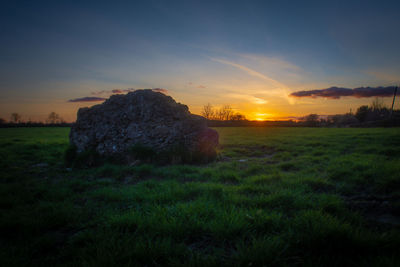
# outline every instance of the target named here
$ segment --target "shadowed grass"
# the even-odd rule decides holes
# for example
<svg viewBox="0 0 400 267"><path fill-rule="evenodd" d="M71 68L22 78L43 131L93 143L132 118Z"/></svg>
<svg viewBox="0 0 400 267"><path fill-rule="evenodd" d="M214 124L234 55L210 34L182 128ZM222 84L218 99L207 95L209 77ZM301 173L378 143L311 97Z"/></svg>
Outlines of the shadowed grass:
<svg viewBox="0 0 400 267"><path fill-rule="evenodd" d="M0 244L0 265L5 266L108 266L113 265L184 266L395 266L399 264L400 235L395 220L383 222L379 216L388 214L398 219L400 189L400 129L394 129L222 128L217 129L221 139L220 160L206 165L170 165L160 166L149 164L126 166L110 163L90 169L69 169L63 162L64 153L68 148L68 128L19 128L15 129L0 129L0 231L2 238Z"/></svg>

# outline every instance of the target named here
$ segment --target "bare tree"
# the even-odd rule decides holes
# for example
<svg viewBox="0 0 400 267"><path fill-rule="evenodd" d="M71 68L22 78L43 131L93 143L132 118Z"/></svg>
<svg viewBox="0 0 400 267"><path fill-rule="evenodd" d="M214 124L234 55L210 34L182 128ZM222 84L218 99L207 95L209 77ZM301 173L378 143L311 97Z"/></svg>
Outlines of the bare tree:
<svg viewBox="0 0 400 267"><path fill-rule="evenodd" d="M53 124L60 123L64 120L57 114L58 113L52 112L48 115L47 123Z"/></svg>
<svg viewBox="0 0 400 267"><path fill-rule="evenodd" d="M232 115L230 119L231 120L237 121L246 120L246 118L243 114L237 113L233 115Z"/></svg>
<svg viewBox="0 0 400 267"><path fill-rule="evenodd" d="M224 116L224 120L230 120L232 115L233 115L233 111L230 105L226 105L222 108L223 110Z"/></svg>
<svg viewBox="0 0 400 267"><path fill-rule="evenodd" d="M218 109L214 109L212 105L209 103L206 105L204 105L201 113L204 118L211 120L218 120L222 121L227 120L246 120L245 116L239 113L235 113L230 105L225 105Z"/></svg>
<svg viewBox="0 0 400 267"><path fill-rule="evenodd" d="M213 119L214 117L214 113L215 113L213 109L213 107L209 102L208 104L203 106L203 109L201 113L203 117L204 117L209 120Z"/></svg>
<svg viewBox="0 0 400 267"><path fill-rule="evenodd" d="M21 121L21 115L15 112L11 114L11 118L10 121L14 123L20 123Z"/></svg>
<svg viewBox="0 0 400 267"><path fill-rule="evenodd" d="M217 110L215 116L217 120L230 120L232 115L233 115L233 111L230 105L224 105L224 106Z"/></svg>
<svg viewBox="0 0 400 267"><path fill-rule="evenodd" d="M222 109L217 109L214 114L214 119L217 120L223 120L224 115Z"/></svg>
<svg viewBox="0 0 400 267"><path fill-rule="evenodd" d="M382 99L383 98L379 98L377 97L372 101L371 106L372 110L375 111L379 111L385 109L386 107Z"/></svg>

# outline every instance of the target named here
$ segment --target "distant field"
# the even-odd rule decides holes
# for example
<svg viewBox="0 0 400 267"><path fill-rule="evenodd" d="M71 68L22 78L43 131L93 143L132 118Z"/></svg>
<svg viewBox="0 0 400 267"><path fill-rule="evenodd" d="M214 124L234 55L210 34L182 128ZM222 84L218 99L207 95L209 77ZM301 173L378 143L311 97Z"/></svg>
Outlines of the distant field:
<svg viewBox="0 0 400 267"><path fill-rule="evenodd" d="M220 135L221 144L218 161L207 165L156 166L147 164L133 167L108 164L94 169L69 169L64 166L63 155L68 145L68 128L26 128L0 129L0 266L62 266L158 265L192 266L400 266L400 128L361 129L345 128L261 128L216 128Z"/></svg>

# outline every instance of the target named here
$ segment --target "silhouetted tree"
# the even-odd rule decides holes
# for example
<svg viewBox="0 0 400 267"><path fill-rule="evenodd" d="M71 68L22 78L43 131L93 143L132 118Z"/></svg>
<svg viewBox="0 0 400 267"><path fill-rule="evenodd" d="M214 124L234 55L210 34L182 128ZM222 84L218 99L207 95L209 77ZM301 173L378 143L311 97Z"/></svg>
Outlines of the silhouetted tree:
<svg viewBox="0 0 400 267"><path fill-rule="evenodd" d="M231 116L233 115L233 111L230 105L226 105L222 107L216 112L216 118L219 120L230 120Z"/></svg>
<svg viewBox="0 0 400 267"><path fill-rule="evenodd" d="M377 97L372 101L371 106L372 110L375 111L379 111L383 109L387 109L386 108L382 99Z"/></svg>
<svg viewBox="0 0 400 267"><path fill-rule="evenodd" d="M215 114L213 113L215 113L211 104L209 102L207 105L203 106L203 109L201 115L202 113L202 116L209 120L213 119Z"/></svg>
<svg viewBox="0 0 400 267"><path fill-rule="evenodd" d="M364 122L366 119L369 111L369 107L366 105L362 105L364 106L360 106L357 110L355 116L360 122Z"/></svg>
<svg viewBox="0 0 400 267"><path fill-rule="evenodd" d="M237 113L233 115L232 115L230 119L231 120L237 121L246 120L246 118L243 114Z"/></svg>
<svg viewBox="0 0 400 267"><path fill-rule="evenodd" d="M209 102L208 104L203 106L202 113L201 111L202 116L209 120L213 120L226 121L233 120L237 121L246 119L245 116L239 113L234 113L234 112L230 105L225 105L219 109L214 109L212 105Z"/></svg>
<svg viewBox="0 0 400 267"><path fill-rule="evenodd" d="M328 124L337 125L337 124L340 119L340 115L329 115L327 118L327 122Z"/></svg>
<svg viewBox="0 0 400 267"><path fill-rule="evenodd" d="M11 114L11 120L9 120L13 123L20 123L21 121L21 115L15 112Z"/></svg>
<svg viewBox="0 0 400 267"><path fill-rule="evenodd" d="M319 117L317 114L310 114L305 117L304 118L305 124L306 126L315 127L318 125L318 121Z"/></svg>
<svg viewBox="0 0 400 267"><path fill-rule="evenodd" d="M359 123L359 121L354 115L350 113L346 113L346 114L341 115L338 122L339 126L346 126L353 125Z"/></svg>
<svg viewBox="0 0 400 267"><path fill-rule="evenodd" d="M57 113L53 112L51 112L48 116L47 120L46 121L46 122L51 124L62 123L63 121L63 120Z"/></svg>

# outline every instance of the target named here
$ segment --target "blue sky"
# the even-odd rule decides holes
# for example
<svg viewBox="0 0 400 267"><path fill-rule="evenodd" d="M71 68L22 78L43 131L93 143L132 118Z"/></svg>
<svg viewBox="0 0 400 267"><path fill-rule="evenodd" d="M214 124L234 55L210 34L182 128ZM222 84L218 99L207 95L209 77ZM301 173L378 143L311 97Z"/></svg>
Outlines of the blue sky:
<svg viewBox="0 0 400 267"><path fill-rule="evenodd" d="M287 96L292 92L338 86L350 88L364 86L385 86L398 84L400 80L400 54L397 49L400 42L400 2L394 1L157 1L2 1L0 23L0 117L8 119L11 112L20 112L24 118L37 120L45 118L48 113L55 111L68 120L74 120L77 108L94 103L68 103L69 99L92 96L97 92L121 88L166 88L175 99L188 105L193 112L199 113L202 106L210 101L216 107L230 103L235 109L251 118L297 116L310 113L329 114L342 113L371 102L371 98L309 99L293 99Z"/></svg>

